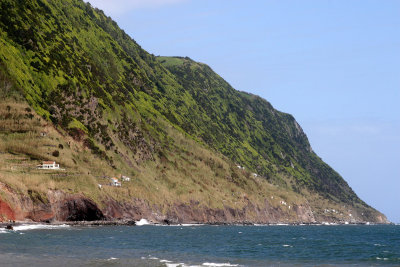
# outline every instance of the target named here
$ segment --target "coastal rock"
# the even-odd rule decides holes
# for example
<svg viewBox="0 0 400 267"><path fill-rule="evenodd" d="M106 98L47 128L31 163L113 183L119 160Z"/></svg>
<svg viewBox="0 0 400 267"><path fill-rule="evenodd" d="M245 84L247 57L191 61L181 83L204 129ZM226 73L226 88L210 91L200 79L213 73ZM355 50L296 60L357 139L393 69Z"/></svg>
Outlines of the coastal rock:
<svg viewBox="0 0 400 267"><path fill-rule="evenodd" d="M311 209L310 206L298 205L294 205L293 208L295 211L297 215L299 221L304 222L315 223L316 221Z"/></svg>
<svg viewBox="0 0 400 267"><path fill-rule="evenodd" d="M310 224L323 221L330 222L339 222L332 218L320 216L316 218L308 204L293 205L293 212L274 206L266 199L263 206L258 206L248 201L244 207L238 208L227 206L220 208L210 208L202 205L197 201L191 201L187 203L176 203L163 206L152 205L145 200L135 199L125 202L120 202L110 198L104 201L101 208L92 200L80 194L69 194L59 190L49 190L46 196L34 198L32 193L30 197L14 191L3 184L0 184L2 190L8 201L0 200L0 212L1 218L11 220L29 220L37 222L92 221L138 221L143 218L147 219L149 222L165 224L195 223L228 224L259 223L263 224L286 223L303 223ZM378 217L376 223L388 223L383 219ZM354 219L352 223L362 222L362 221ZM355 217L359 215L354 213Z"/></svg>
<svg viewBox="0 0 400 267"><path fill-rule="evenodd" d="M89 199L81 197L73 197L68 199L67 199L62 203L61 207L62 213L57 214L61 221L92 221L104 219L104 215L94 202Z"/></svg>
<svg viewBox="0 0 400 267"><path fill-rule="evenodd" d="M73 195L66 194L61 191L52 191L52 190L47 193L49 199L51 208L54 216L52 220L61 221L90 221L101 220L105 218L102 212L95 203L91 200L84 196L79 194Z"/></svg>
<svg viewBox="0 0 400 267"><path fill-rule="evenodd" d="M15 220L15 216L14 212L10 207L8 204L0 199L0 221Z"/></svg>

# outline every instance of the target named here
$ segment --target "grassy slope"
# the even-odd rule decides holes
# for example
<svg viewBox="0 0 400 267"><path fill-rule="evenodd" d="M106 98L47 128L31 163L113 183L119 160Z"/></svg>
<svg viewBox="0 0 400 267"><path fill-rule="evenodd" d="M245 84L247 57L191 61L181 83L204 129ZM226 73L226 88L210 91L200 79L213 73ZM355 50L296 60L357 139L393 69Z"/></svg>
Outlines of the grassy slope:
<svg viewBox="0 0 400 267"><path fill-rule="evenodd" d="M72 194L81 193L95 201L101 206L110 197L118 201L129 202L134 198L145 199L152 204L167 207L176 203L189 203L193 201L199 201L200 205L215 209L221 209L225 206L240 209L246 205L248 199L255 205L262 206L266 198L275 197L270 203L274 206L279 206L282 199L291 205L300 205L306 202L302 196L278 188L268 183L265 179L252 177L249 172L241 171L222 157L204 148L195 142L185 137L171 127L166 126L168 133L174 140L173 150L167 155L153 161L128 166L123 159L117 162L122 163L115 169L84 146L70 137L66 132L56 128L35 114L25 102L20 99L9 98L0 104L0 159L2 163L0 169L0 182L7 184L16 191L24 195L30 196L34 201L46 202L46 191L51 190L61 190ZM43 160L56 160L66 171L42 171L35 168ZM129 175L133 178L130 182L123 182L123 188L117 188L105 185L110 181L104 176L111 176ZM287 210L289 218L295 219L295 213L291 210ZM59 156L52 156L54 151L59 151ZM98 188L97 184L103 184L102 190ZM7 200L7 195L0 195ZM46 137L40 134L46 132Z"/></svg>
<svg viewBox="0 0 400 267"><path fill-rule="evenodd" d="M29 130L19 131L9 126L3 127L2 148L13 161L24 162L20 157L29 157L31 167L40 159L53 159L46 143L73 143L72 148L65 145L58 160L70 170L79 174L59 181L37 173L36 187L25 178L14 186L26 192L28 187L42 192L45 188L44 184L87 194L99 200L109 195L118 198L142 197L153 202L187 201L194 198L213 207L220 206L223 200L233 205L238 202L236 191L249 195L256 204L276 190L286 199L305 199L293 190L318 203L323 199L334 206L343 202L369 209L354 193L340 176L318 158L311 150L306 137L292 116L277 111L267 102L259 97L236 91L206 65L180 58L157 58L143 50L110 19L101 12L78 0L53 1L29 0L21 2L5 0L0 3L0 69L3 84L1 88L8 102L2 103L5 126L21 118L6 119L8 105L20 116L33 116L26 125L31 125ZM136 177L134 186L122 189L124 194L116 193L112 187L98 193L96 183L102 183L95 177L103 175L114 175L124 173ZM238 163L262 175L283 189L272 186L264 179L252 178L249 172L239 172L233 163ZM0 178L10 183L9 175L23 178L27 172L21 171L16 175L6 165ZM44 139L38 139L38 132L47 124L52 133ZM29 115L22 109L26 104L24 98L33 110ZM15 139L22 147L13 147ZM322 210L325 204L315 204ZM165 199L159 200L160 190Z"/></svg>
<svg viewBox="0 0 400 267"><path fill-rule="evenodd" d="M292 116L275 110L270 103L257 96L235 90L225 81L210 69L207 65L195 62L187 58L178 58L158 57L159 61L174 74L179 82L192 96L202 109L200 115L196 117L196 113L192 115L197 127L194 131L188 130L203 138L207 143L232 159L264 175L274 182L285 185L298 192L305 188L316 191L328 198L349 203L355 202L364 204L356 195L342 178L313 152L306 136Z"/></svg>

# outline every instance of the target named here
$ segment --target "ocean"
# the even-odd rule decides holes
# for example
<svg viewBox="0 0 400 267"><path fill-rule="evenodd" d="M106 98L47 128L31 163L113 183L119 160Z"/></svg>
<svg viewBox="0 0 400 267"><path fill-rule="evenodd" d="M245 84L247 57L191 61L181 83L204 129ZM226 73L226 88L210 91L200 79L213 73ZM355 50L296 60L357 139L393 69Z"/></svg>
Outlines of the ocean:
<svg viewBox="0 0 400 267"><path fill-rule="evenodd" d="M220 226L198 225L160 226L151 225L135 226L94 226L90 227L39 225L24 225L15 227L15 231L0 229L0 266L164 266L168 267L181 266L400 266L400 225L345 225L329 226L323 225L301 226L276 225L272 226Z"/></svg>

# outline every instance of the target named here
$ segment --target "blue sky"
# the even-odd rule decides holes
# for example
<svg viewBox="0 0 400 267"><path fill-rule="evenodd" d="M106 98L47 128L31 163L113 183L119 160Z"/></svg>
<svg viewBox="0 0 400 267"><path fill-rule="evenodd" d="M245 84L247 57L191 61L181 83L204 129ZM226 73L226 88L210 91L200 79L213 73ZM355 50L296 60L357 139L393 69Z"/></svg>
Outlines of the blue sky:
<svg viewBox="0 0 400 267"><path fill-rule="evenodd" d="M344 177L359 196L369 204L386 214L391 221L400 222L400 17L400 0L351 0L321 1L255 0L251 1L223 0L90 0L91 4L102 9L117 22L120 26L146 50L156 55L173 56L186 56L209 65L236 89L257 94L268 100L275 108L294 115L308 136L314 151Z"/></svg>

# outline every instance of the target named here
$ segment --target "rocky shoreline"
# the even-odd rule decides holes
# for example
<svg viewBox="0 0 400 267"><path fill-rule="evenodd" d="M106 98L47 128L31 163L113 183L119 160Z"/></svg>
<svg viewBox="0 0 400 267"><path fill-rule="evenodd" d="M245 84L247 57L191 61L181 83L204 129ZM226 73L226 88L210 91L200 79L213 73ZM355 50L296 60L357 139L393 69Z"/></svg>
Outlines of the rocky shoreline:
<svg viewBox="0 0 400 267"><path fill-rule="evenodd" d="M215 222L201 223L197 222L189 223L173 223L165 221L163 222L150 222L142 225L152 225L175 226L199 226L203 225L216 226L310 226L333 225L389 225L394 223L380 223L358 222L340 222L334 223L322 222L302 223L304 222L288 223L266 223L260 224L249 222ZM12 230L11 228L18 226L29 225L35 225L64 226L66 225L71 226L137 226L138 221L128 220L99 220L97 221L68 221L46 222L21 221L9 222L0 222L0 229L7 229Z"/></svg>
<svg viewBox="0 0 400 267"><path fill-rule="evenodd" d="M224 225L303 225L326 224L362 224L375 223L382 224L389 223L386 218L379 215L369 214L365 216L362 210L352 210L352 217L339 217L335 214L319 215L313 211L311 206L307 203L294 204L290 209L283 205L274 206L267 198L263 204L255 204L248 200L245 206L238 208L225 205L218 208L212 208L202 205L196 201L191 201L184 203L170 203L163 205L152 204L143 199L132 199L128 201L117 201L109 197L98 203L82 194L71 194L58 190L48 190L45 201L40 201L19 193L4 184L0 183L0 191L6 192L5 198L0 199L0 225L6 225L10 222L29 223L80 225L132 225L144 218L152 224L170 225L191 224Z"/></svg>

